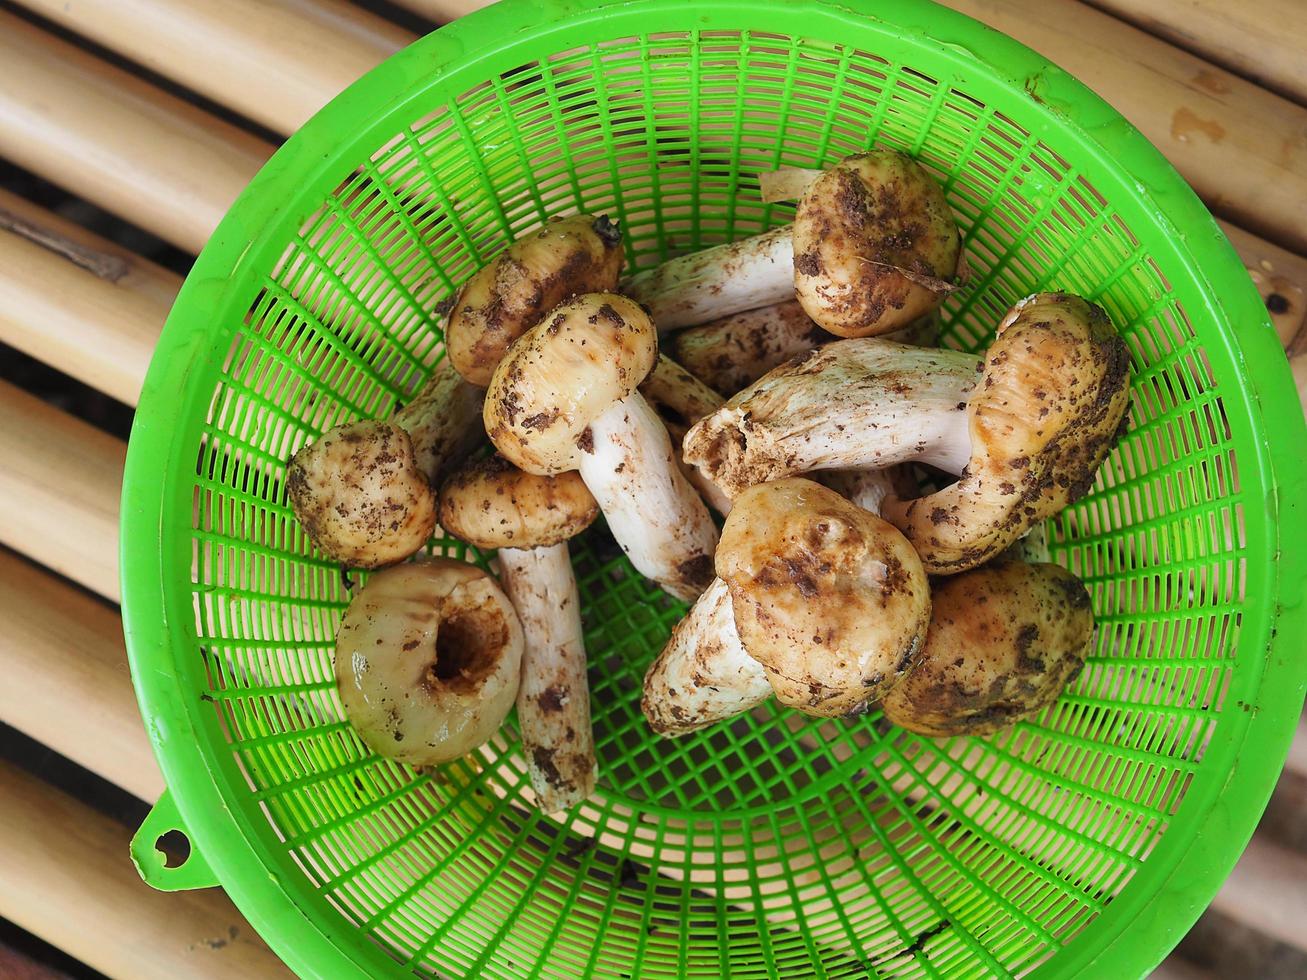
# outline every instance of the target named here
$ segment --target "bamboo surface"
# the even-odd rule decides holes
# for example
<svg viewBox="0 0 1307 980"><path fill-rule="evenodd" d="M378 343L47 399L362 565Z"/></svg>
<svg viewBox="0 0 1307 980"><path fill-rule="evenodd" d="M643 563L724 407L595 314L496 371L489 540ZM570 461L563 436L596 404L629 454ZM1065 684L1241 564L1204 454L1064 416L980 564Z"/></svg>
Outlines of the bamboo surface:
<svg viewBox="0 0 1307 980"><path fill-rule="evenodd" d="M19 0L24 6L280 133L295 131L333 95L413 39L414 35L389 21L342 0Z"/></svg>
<svg viewBox="0 0 1307 980"><path fill-rule="evenodd" d="M5 382L0 382L0 458L6 462L0 468L0 542L115 602L119 597L117 559L119 503L126 446L123 442Z"/></svg>
<svg viewBox="0 0 1307 980"><path fill-rule="evenodd" d="M180 277L16 195L0 189L0 340L126 403L134 404L161 328L181 283Z"/></svg>
<svg viewBox="0 0 1307 980"><path fill-rule="evenodd" d="M1199 56L1307 105L1307 20L1302 0L1116 0L1087 0L1090 4Z"/></svg>
<svg viewBox="0 0 1307 980"><path fill-rule="evenodd" d="M12 14L0 12L0 155L184 249L197 252L239 191L246 185L273 150L269 144L29 24Z"/></svg>
<svg viewBox="0 0 1307 980"><path fill-rule="evenodd" d="M0 671L6 680L0 686L0 719L80 765L146 801L153 802L163 790L163 783L140 717L130 679L120 617L116 610L0 547Z"/></svg>
<svg viewBox="0 0 1307 980"><path fill-rule="evenodd" d="M111 977L151 980L286 977L288 972L218 888L178 893L156 892L142 882L127 857L130 830L7 762L0 762L0 853L4 853L4 872L0 876L0 914Z"/></svg>

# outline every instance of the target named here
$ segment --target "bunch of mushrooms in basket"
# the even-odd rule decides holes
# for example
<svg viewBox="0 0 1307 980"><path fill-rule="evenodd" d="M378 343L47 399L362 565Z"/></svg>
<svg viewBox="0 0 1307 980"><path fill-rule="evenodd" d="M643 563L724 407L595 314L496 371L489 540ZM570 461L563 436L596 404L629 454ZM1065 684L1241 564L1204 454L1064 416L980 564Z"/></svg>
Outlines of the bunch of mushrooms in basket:
<svg viewBox="0 0 1307 980"><path fill-rule="evenodd" d="M880 705L891 722L927 735L984 734L1034 713L1057 697L1092 647L1093 621L1086 589L1059 565L1019 560L1011 546L1085 492L1124 423L1128 397L1126 349L1102 309L1067 293L1037 293L1011 307L984 356L932 347L940 305L965 276L960 233L940 188L909 155L880 148L846 158L825 171L786 170L763 179L766 200L799 199L791 225L675 259L620 281L621 231L603 215L560 218L510 244L454 295L444 322L446 353L423 392L391 419L355 422L329 431L291 458L287 487L296 516L321 554L350 567L381 568L354 598L337 635L336 668L343 704L363 739L378 753L423 766L478 749L516 705L525 761L540 808L552 813L582 801L595 787L596 770L579 596L566 543L600 515L636 571L692 606L646 674L641 705L654 731L678 736L748 711L769 698L814 716L846 716ZM402 563L428 542L436 523L478 549L496 549L501 585L480 567L440 558ZM920 496L909 463L931 468L955 481ZM466 461L484 433L496 453ZM720 537L708 507L726 516Z"/></svg>

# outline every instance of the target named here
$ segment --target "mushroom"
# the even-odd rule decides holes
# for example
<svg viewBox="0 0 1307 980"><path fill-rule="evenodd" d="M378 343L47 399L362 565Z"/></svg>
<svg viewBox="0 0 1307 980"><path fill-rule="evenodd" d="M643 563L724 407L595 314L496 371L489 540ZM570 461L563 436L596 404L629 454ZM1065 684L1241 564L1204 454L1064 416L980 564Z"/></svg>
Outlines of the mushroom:
<svg viewBox="0 0 1307 980"><path fill-rule="evenodd" d="M399 565L374 574L352 601L336 634L335 669L339 692L348 717L368 747L380 754L418 767L454 760L485 743L503 722L517 694L523 647L522 629L510 603L492 577L476 566L448 559L432 559Z"/></svg>
<svg viewBox="0 0 1307 980"><path fill-rule="evenodd" d="M566 300L518 340L495 370L485 397L484 422L491 440L505 457L530 474L552 475L576 469L602 509L612 534L640 573L658 582L670 594L688 601L698 596L710 581L717 531L703 502L682 475L666 429L636 388L653 370L657 357L657 337L652 322L634 301L612 293L592 293Z"/></svg>
<svg viewBox="0 0 1307 980"><path fill-rule="evenodd" d="M726 399L678 364L660 353L653 372L640 386L640 392L663 421L671 439L678 465L687 480L700 494L708 505L724 515L730 510L730 499L702 471L685 463L681 453L682 442L690 427L722 406Z"/></svg>
<svg viewBox="0 0 1307 980"><path fill-rule="evenodd" d="M1089 596L1082 583L1066 569L1054 564L1029 564L1018 561L998 561L933 583L933 615L920 660L905 679L886 695L882 703L886 718L898 726L926 736L984 735L1033 716L1053 701L1078 674L1093 644L1094 623Z"/></svg>
<svg viewBox="0 0 1307 980"><path fill-rule="evenodd" d="M606 216L580 215L551 219L543 228L518 239L474 275L456 294L444 332L452 366L468 381L483 388L512 342L567 297L579 293L611 290L616 287L623 259L620 228Z"/></svg>
<svg viewBox="0 0 1307 980"><path fill-rule="evenodd" d="M677 332L671 339L671 352L675 361L716 391L734 394L786 361L836 339L818 326L806 313L796 299L774 305L734 314L709 323ZM939 325L936 313L929 313L900 329L884 335L884 339L919 346L934 345Z"/></svg>
<svg viewBox="0 0 1307 980"><path fill-rule="evenodd" d="M716 555L717 578L677 627L645 676L642 709L655 732L671 736L688 733L746 710L774 694L781 703L812 715L837 716L860 712L893 688L912 664L924 638L931 610L926 575L913 548L897 529L831 490L806 479L788 479L756 486L741 494L727 519Z"/></svg>
<svg viewBox="0 0 1307 980"><path fill-rule="evenodd" d="M732 497L753 484L814 470L880 467L915 460L961 477L957 482L915 501L888 500L883 513L912 540L929 572L948 575L979 565L1019 538L1026 530L1084 495L1123 425L1128 401L1128 352L1103 310L1076 296L1053 293L1030 296L1007 313L984 359L957 351L914 348L873 338L838 341L772 371L694 427L684 440L683 455Z"/></svg>
<svg viewBox="0 0 1307 980"><path fill-rule="evenodd" d="M466 466L446 481L439 495L439 522L446 531L479 548L497 548L503 586L522 624L525 646L516 703L525 759L541 810L552 813L568 808L589 796L595 784L596 767L579 597L566 541L589 526L598 514L598 506L576 472L545 476L528 475L497 454Z"/></svg>
<svg viewBox="0 0 1307 980"><path fill-rule="evenodd" d="M335 427L296 452L288 462L287 489L293 512L313 544L329 558L350 567L375 568L401 561L418 551L431 537L435 523L434 485L443 466L468 452L479 436L480 391L462 380L444 359L434 367L433 374L418 396L389 420L362 420Z"/></svg>
<svg viewBox="0 0 1307 980"><path fill-rule="evenodd" d="M622 290L646 306L661 331L701 324L732 314L797 298L810 317L829 332L847 337L876 335L895 330L936 308L953 286L961 254L959 230L938 185L909 155L883 147L847 157L809 183L800 199L793 224L675 259L627 278Z"/></svg>

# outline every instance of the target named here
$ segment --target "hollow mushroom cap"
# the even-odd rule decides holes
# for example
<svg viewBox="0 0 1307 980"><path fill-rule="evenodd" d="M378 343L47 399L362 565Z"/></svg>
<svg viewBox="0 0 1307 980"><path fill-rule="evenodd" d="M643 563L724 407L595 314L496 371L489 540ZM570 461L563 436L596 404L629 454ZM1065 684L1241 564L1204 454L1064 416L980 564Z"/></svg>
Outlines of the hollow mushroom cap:
<svg viewBox="0 0 1307 980"><path fill-rule="evenodd" d="M1101 308L1073 295L1050 293L1031 296L1015 307L999 326L997 338L985 356L979 381L966 406L972 453L959 481L937 492L908 502L887 500L883 514L912 540L928 572L947 575L978 566L1020 538L1031 526L1055 514L1085 494L1125 423L1129 397L1127 348Z"/></svg>
<svg viewBox="0 0 1307 980"><path fill-rule="evenodd" d="M345 712L364 741L377 753L415 765L431 765L460 757L484 743L500 726L517 697L524 640L517 614L493 578L476 566L444 558L402 564L374 575L352 601L336 634L335 673Z"/></svg>
<svg viewBox="0 0 1307 980"><path fill-rule="evenodd" d="M331 559L356 568L375 568L401 561L418 551L432 535L435 524L435 499L424 473L419 469L409 432L393 421L363 420L334 428L301 449L289 461L287 473L288 498L297 519L317 548Z"/></svg>
<svg viewBox="0 0 1307 980"><path fill-rule="evenodd" d="M535 324L549 310L572 294L615 289L623 261L620 228L607 217L584 214L553 219L541 229L517 240L474 275L457 293L445 327L445 341L453 366L467 381L482 386L488 385L494 369L515 339Z"/></svg>
<svg viewBox="0 0 1307 980"><path fill-rule="evenodd" d="M528 549L556 544L571 538L589 526L599 514L598 505L578 473L571 471L552 476L539 476L522 471L500 455L496 454L472 463L450 476L441 489L439 496L439 523L446 531L479 548L507 548Z"/></svg>
<svg viewBox="0 0 1307 980"><path fill-rule="evenodd" d="M717 575L727 583L732 599L735 625L744 649L763 666L779 701L810 714L835 716L858 712L893 688L913 663L924 641L930 618L931 600L925 572L909 542L889 524L820 484L798 478L757 485L738 496L724 527L715 562Z"/></svg>
<svg viewBox="0 0 1307 980"><path fill-rule="evenodd" d="M1052 564L1029 564L1018 561L997 561L962 574L933 582L933 615L920 662L885 696L882 707L891 723L927 736L986 735L1034 714L1053 701L1080 671L1092 647L1094 626L1090 598L1082 583L1066 569Z"/></svg>
<svg viewBox="0 0 1307 980"><path fill-rule="evenodd" d="M939 186L908 154L882 148L846 157L814 180L800 200L795 215L793 241L796 297L810 317L828 331L843 337L872 336L897 329L938 307L958 269L960 238L957 225Z"/></svg>
<svg viewBox="0 0 1307 980"><path fill-rule="evenodd" d="M529 474L550 475L575 469L578 454L590 436L588 425L614 403L632 394L654 368L658 353L656 329L648 316L634 301L613 293L588 293L563 302L517 340L496 369L487 390L483 417L488 437L505 457Z"/></svg>

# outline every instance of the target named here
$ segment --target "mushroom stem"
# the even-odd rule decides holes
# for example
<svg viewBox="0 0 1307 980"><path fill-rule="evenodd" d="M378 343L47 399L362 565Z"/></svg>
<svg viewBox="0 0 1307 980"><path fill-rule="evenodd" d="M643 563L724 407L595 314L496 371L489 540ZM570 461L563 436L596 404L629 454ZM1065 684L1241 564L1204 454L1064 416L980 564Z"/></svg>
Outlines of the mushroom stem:
<svg viewBox="0 0 1307 980"><path fill-rule="evenodd" d="M790 359L838 338L819 328L795 299L771 306L737 313L710 323L680 331L671 340L670 348L676 362L712 388L728 395L736 393ZM901 329L883 335L884 339L917 346L936 345L939 329L938 315L932 312Z"/></svg>
<svg viewBox="0 0 1307 980"><path fill-rule="evenodd" d="M613 535L640 573L659 582L668 593L686 601L693 601L712 580L712 559L718 533L703 502L682 473L665 426L644 398L636 392L612 404L593 420L580 446L577 469L601 508Z"/></svg>
<svg viewBox="0 0 1307 980"><path fill-rule="evenodd" d="M550 813L565 810L586 798L595 787L596 767L579 599L566 542L532 549L500 548L498 555L504 588L521 622L525 642L516 706L528 770L541 810Z"/></svg>
<svg viewBox="0 0 1307 980"><path fill-rule="evenodd" d="M683 462L681 449L684 438L690 427L722 406L726 399L680 365L661 354L653 372L640 387L641 393L663 420L672 442L681 471L710 507L724 515L730 511L730 498L702 471Z"/></svg>
<svg viewBox="0 0 1307 980"><path fill-rule="evenodd" d="M641 706L654 732L671 737L683 735L742 713L769 699L773 690L762 665L746 653L736 629L728 586L722 579L716 578L670 635L669 641L646 673Z"/></svg>
<svg viewBox="0 0 1307 980"><path fill-rule="evenodd" d="M484 395L483 389L469 383L459 376L447 356L436 365L430 378L418 395L406 406L395 413L393 420L408 432L412 441L416 463L434 487L438 485L442 469L466 456L479 440L483 430L479 423Z"/></svg>
<svg viewBox="0 0 1307 980"><path fill-rule="evenodd" d="M872 469L915 459L956 475L967 463L971 448L966 407L983 359L960 351L912 347L871 337L835 342L775 370L729 400L722 409L698 423L684 439L684 459L700 467L732 497L752 485L800 473L832 469Z"/></svg>
<svg viewBox="0 0 1307 980"><path fill-rule="evenodd" d="M792 225L786 225L761 234L673 259L655 268L637 273L624 281L620 290L646 307L660 332L703 323L734 313L778 303L794 296Z"/></svg>

